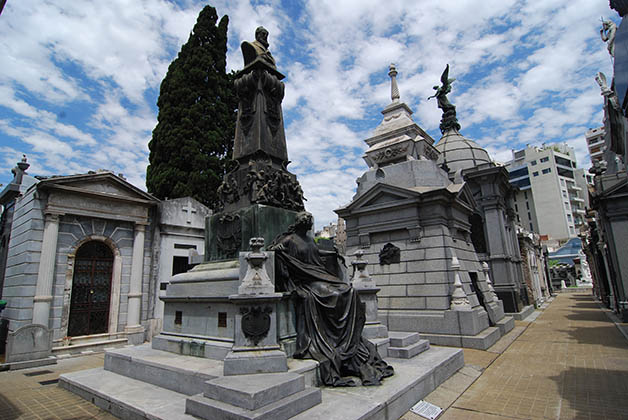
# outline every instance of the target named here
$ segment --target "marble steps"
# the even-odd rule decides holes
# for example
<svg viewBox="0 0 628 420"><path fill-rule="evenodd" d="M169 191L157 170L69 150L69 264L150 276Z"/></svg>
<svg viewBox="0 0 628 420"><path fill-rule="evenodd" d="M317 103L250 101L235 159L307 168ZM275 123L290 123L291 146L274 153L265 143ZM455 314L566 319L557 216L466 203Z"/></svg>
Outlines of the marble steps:
<svg viewBox="0 0 628 420"><path fill-rule="evenodd" d="M370 341L376 348L379 354L382 358L386 358L388 355L388 350L390 342L390 338L369 338L368 341Z"/></svg>
<svg viewBox="0 0 628 420"><path fill-rule="evenodd" d="M421 333L421 336L429 341L433 345L470 348L482 350L485 350L492 346L502 335L499 327L489 327L473 336L467 335L440 334L430 333Z"/></svg>
<svg viewBox="0 0 628 420"><path fill-rule="evenodd" d="M514 322L514 318L510 316L504 316L503 318L498 321L497 321L495 326L499 328L500 331L502 336L509 332L513 329L515 325Z"/></svg>
<svg viewBox="0 0 628 420"><path fill-rule="evenodd" d="M62 355L66 355L80 354L85 351L99 352L112 347L121 347L128 344L128 340L124 334L100 334L91 336L72 337L64 346L62 342L53 343L52 354L56 356Z"/></svg>
<svg viewBox="0 0 628 420"><path fill-rule="evenodd" d="M62 374L59 379L59 386L77 395L119 418L136 420L140 419L179 420L199 420L195 417L185 413L185 407L187 395L173 391L148 383L99 368L65 374Z"/></svg>
<svg viewBox="0 0 628 420"><path fill-rule="evenodd" d="M514 319L520 321L524 319L533 313L535 309L533 305L526 305L528 306L523 307L521 311L516 313L506 313L505 315L514 317Z"/></svg>
<svg viewBox="0 0 628 420"><path fill-rule="evenodd" d="M389 332L390 341L390 345L388 349L388 355L395 358L408 359L413 357L429 349L429 341L420 338L420 334L413 332Z"/></svg>
<svg viewBox="0 0 628 420"><path fill-rule="evenodd" d="M207 420L221 419L244 420L286 420L312 407L321 403L321 389L314 387L306 387L304 377L294 372L281 373L246 375L240 375L217 378L206 383L203 394L190 397L186 402L186 412L200 418Z"/></svg>
<svg viewBox="0 0 628 420"><path fill-rule="evenodd" d="M294 420L396 420L408 411L411 406L428 394L465 364L462 349L442 347L434 347L411 359L386 359L395 368L395 375L384 380L381 386L369 387L341 388L322 387L322 402L294 416ZM204 387L198 394L191 396L100 368L64 374L60 377L60 385L118 417L126 419L175 420L192 420L198 418L186 413L186 405L192 406L199 401L206 402L206 397L201 393L208 389ZM195 363L203 359L189 356L180 356L154 350L149 347L135 352L129 351L138 347L125 348L121 353L145 365L148 360L155 365L175 366L181 364L181 358L190 359L189 363ZM292 401L300 401L301 405L317 396L311 387L318 384L316 380L317 363L313 361L289 359L288 365L291 372L303 374L304 394L293 394ZM274 407L268 406L257 414L273 413L272 420L276 419ZM188 365L182 374L187 376L193 369ZM163 358L157 363L157 357Z"/></svg>
<svg viewBox="0 0 628 420"><path fill-rule="evenodd" d="M107 351L105 355L104 369L111 372L173 391L187 395L193 395L202 392L205 382L222 375L223 363L215 360L198 357L183 356L152 349L149 343L143 345Z"/></svg>

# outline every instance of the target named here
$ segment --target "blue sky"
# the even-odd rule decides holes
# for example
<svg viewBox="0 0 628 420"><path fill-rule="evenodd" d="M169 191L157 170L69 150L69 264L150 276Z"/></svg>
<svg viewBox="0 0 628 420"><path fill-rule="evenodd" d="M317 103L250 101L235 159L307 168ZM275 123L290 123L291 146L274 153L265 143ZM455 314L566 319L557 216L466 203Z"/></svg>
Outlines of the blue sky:
<svg viewBox="0 0 628 420"><path fill-rule="evenodd" d="M348 203L355 192L355 180L368 168L362 159L366 140L381 120L380 112L390 101L389 63L396 63L401 99L415 111L414 120L438 141L440 116L435 100L426 101L447 63L451 64L450 77L457 78L449 98L456 105L462 133L487 149L495 161L508 161L512 149L545 143L564 142L575 148L579 166L589 168L584 131L602 124L602 98L594 77L599 70L612 77L611 61L599 34L601 16L619 22L619 17L606 0L482 0L446 2L439 0L408 1L400 0L233 1L222 0L211 3L221 15L230 17L228 67L237 70L243 67L239 43L253 39L256 26L263 25L269 30L270 48L286 78L286 95L283 105L291 172L297 173L307 199L306 208L313 213L319 227L337 218L332 210ZM131 183L145 190L145 170L148 163L148 142L156 122L158 89L169 65L187 38L205 1L134 0L84 1L64 0L8 0L0 19L0 183L6 185L12 178L10 170L24 153L28 156L31 175L75 174L103 168L124 174Z"/></svg>

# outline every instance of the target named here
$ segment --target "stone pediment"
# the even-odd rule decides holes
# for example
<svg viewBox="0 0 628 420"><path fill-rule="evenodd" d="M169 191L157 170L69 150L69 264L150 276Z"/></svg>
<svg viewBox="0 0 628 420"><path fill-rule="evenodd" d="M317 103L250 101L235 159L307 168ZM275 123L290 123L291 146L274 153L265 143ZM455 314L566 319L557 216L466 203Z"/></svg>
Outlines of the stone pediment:
<svg viewBox="0 0 628 420"><path fill-rule="evenodd" d="M375 185L369 190L363 194L358 198L346 206L335 211L340 215L342 213L358 211L359 209L377 206L381 206L385 207L406 200L416 200L420 195L420 193L409 189L382 183L380 183Z"/></svg>
<svg viewBox="0 0 628 420"><path fill-rule="evenodd" d="M130 201L139 203L150 204L160 202L156 198L134 186L122 178L110 172L101 172L99 173L93 173L49 178L40 182L39 188L59 190L74 195L86 195L116 200Z"/></svg>
<svg viewBox="0 0 628 420"><path fill-rule="evenodd" d="M477 207L477 204L469 187L467 183L462 184L453 184L448 187L449 190L457 193L457 199L464 204L470 208L473 209Z"/></svg>

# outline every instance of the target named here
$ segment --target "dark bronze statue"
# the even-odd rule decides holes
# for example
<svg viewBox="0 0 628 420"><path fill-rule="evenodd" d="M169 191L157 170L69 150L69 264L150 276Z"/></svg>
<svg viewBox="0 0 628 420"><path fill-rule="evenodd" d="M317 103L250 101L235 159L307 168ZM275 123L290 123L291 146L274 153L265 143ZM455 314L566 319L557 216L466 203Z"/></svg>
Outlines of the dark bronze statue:
<svg viewBox="0 0 628 420"><path fill-rule="evenodd" d="M448 100L447 96L451 91L452 84L456 79L449 79L449 64L447 64L446 68L441 76L441 86L434 86L433 88L437 92L426 99L437 98L438 106L443 112L440 127L442 134L451 129L459 130L460 126L457 120L456 113L456 107Z"/></svg>
<svg viewBox="0 0 628 420"><path fill-rule="evenodd" d="M393 368L381 359L374 345L362 337L365 320L365 310L357 292L352 286L326 270L322 254L338 254L334 251L321 251L307 233L312 227L312 215L306 212L299 212L295 222L287 231L276 238L268 249L275 251L277 267L276 272L276 290L294 293L298 301L296 305L297 329L297 347L294 358L315 358L320 364L320 372L323 383L330 386L356 386L356 381L350 377L360 377L363 386L379 385L382 379L393 375Z"/></svg>
<svg viewBox="0 0 628 420"><path fill-rule="evenodd" d="M268 35L268 31L263 27L261 26L256 29L255 36L256 41L250 42L244 41L241 46L245 68L256 61L263 61L274 69L276 70L276 63L269 50Z"/></svg>

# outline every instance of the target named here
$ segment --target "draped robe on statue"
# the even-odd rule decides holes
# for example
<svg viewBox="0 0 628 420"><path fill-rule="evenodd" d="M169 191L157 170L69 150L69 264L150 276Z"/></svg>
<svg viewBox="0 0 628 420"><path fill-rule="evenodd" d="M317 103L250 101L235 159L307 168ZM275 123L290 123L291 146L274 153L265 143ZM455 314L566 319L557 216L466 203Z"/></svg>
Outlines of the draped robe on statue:
<svg viewBox="0 0 628 420"><path fill-rule="evenodd" d="M311 358L317 360L320 364L319 370L324 384L335 386L351 386L356 384L348 376L360 377L363 385L379 385L382 378L393 375L393 368L381 359L374 345L361 336L365 321L365 309L355 289L326 270L318 248L312 238L303 233L289 232L278 236L273 243L278 266L276 286L277 290L296 293L297 346L294 358Z"/></svg>

